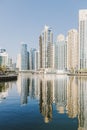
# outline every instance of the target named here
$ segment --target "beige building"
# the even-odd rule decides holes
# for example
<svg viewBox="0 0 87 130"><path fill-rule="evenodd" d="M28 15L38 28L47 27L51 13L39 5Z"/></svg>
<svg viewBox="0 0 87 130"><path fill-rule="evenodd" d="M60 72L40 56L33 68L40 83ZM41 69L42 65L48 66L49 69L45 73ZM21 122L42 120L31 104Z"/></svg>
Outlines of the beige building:
<svg viewBox="0 0 87 130"><path fill-rule="evenodd" d="M67 42L67 69L73 71L77 70L78 66L78 33L76 29L71 29L73 30L68 31Z"/></svg>

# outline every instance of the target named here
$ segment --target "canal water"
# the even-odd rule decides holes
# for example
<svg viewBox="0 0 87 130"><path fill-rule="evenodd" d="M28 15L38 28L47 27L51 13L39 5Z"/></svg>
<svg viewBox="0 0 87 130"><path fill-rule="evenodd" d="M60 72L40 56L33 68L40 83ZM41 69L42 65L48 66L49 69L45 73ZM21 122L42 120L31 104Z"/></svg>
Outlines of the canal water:
<svg viewBox="0 0 87 130"><path fill-rule="evenodd" d="M87 77L70 77L62 75L61 76L57 75L35 75L23 74L19 74L18 79L17 81L7 82L0 82L0 130L87 130Z"/></svg>

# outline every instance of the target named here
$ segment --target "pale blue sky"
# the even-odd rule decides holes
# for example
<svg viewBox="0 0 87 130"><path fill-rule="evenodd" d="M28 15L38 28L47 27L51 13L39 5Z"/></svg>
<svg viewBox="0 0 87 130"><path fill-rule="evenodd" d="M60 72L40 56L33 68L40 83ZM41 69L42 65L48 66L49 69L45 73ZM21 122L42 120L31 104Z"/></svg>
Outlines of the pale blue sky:
<svg viewBox="0 0 87 130"><path fill-rule="evenodd" d="M40 34L43 29L45 24L51 27L52 27L54 35L54 43L56 39L57 34L64 33L62 34L67 35L67 31L70 29L74 28L78 28L78 13L79 9L87 9L87 0L0 0L0 47L5 48L7 51L9 55L9 56L16 57L20 49L20 42L24 42L28 44L28 49L35 47L38 48L38 43L39 39L38 39Z"/></svg>

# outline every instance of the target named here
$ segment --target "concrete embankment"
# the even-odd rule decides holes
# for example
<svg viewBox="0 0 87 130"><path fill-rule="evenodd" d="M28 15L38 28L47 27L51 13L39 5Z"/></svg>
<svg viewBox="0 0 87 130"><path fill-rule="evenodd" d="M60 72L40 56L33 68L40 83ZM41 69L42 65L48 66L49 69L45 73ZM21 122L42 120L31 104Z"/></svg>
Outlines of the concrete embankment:
<svg viewBox="0 0 87 130"><path fill-rule="evenodd" d="M71 73L67 73L68 76L87 76L87 73L76 73L78 74Z"/></svg>

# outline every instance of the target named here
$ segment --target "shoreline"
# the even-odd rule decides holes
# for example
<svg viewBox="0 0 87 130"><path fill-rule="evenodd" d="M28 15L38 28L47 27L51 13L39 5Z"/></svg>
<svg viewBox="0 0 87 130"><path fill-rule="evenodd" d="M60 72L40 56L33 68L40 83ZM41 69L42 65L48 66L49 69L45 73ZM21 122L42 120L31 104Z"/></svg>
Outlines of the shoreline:
<svg viewBox="0 0 87 130"><path fill-rule="evenodd" d="M23 73L22 74L24 73L34 75L61 75L74 76L87 76L87 73L64 73L66 72L62 73L45 73L33 72L33 74L31 70L31 72L27 71L20 71L19 74Z"/></svg>
<svg viewBox="0 0 87 130"><path fill-rule="evenodd" d="M0 82L5 81L13 81L17 80L17 75L13 74L8 74L10 75L0 75Z"/></svg>

